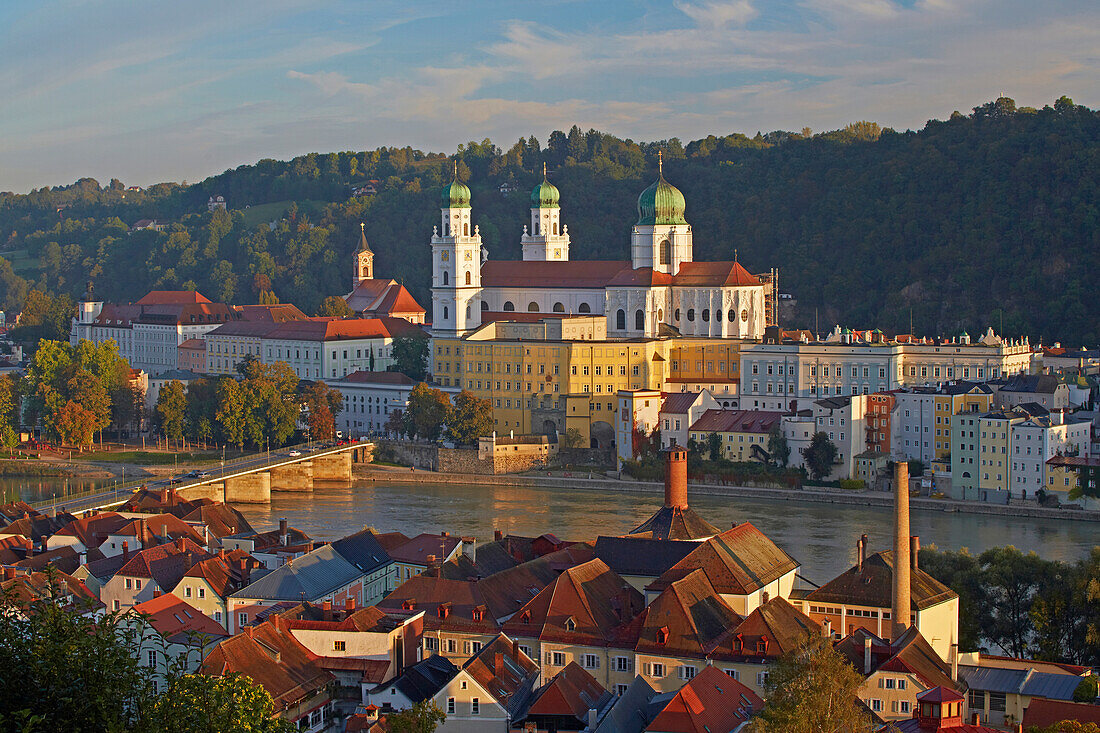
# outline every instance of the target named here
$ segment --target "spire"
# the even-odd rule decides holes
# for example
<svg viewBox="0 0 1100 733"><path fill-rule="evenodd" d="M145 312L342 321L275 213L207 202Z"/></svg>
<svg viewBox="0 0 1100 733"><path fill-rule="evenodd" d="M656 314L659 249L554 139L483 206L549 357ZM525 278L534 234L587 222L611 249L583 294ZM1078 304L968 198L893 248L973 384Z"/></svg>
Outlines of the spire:
<svg viewBox="0 0 1100 733"><path fill-rule="evenodd" d="M365 237L365 224L362 222L360 222L361 231L361 235L358 250L360 252L371 252L370 248Z"/></svg>
<svg viewBox="0 0 1100 733"><path fill-rule="evenodd" d="M453 180L457 181L457 162L458 164L457 158L456 158L453 165L454 165L454 171Z"/></svg>
<svg viewBox="0 0 1100 733"><path fill-rule="evenodd" d="M659 177L663 179L663 160L662 151L658 149L658 159Z"/></svg>
<svg viewBox="0 0 1100 733"><path fill-rule="evenodd" d="M543 179L544 181L547 180L547 170L545 160L542 165Z"/></svg>

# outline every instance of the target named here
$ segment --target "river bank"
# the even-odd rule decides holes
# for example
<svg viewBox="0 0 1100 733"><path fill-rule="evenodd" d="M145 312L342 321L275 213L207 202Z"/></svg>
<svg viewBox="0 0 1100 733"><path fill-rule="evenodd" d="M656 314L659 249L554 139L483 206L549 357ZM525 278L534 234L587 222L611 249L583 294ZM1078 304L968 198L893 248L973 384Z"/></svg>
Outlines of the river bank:
<svg viewBox="0 0 1100 733"><path fill-rule="evenodd" d="M356 464L353 468L356 478L372 482L434 484L479 484L499 486L533 487L614 491L618 492L651 494L664 492L662 483L600 477L548 475L544 476L507 474L491 476L441 473L415 469L388 467L373 467L368 464ZM884 492L857 491L820 487L793 489L689 483L691 494L710 496L785 500L816 503L879 507L887 508L893 505L892 495ZM910 499L911 510L924 512L957 513L1095 522L1100 522L1100 512L1072 509L1042 507L1017 504L1002 505L920 497Z"/></svg>

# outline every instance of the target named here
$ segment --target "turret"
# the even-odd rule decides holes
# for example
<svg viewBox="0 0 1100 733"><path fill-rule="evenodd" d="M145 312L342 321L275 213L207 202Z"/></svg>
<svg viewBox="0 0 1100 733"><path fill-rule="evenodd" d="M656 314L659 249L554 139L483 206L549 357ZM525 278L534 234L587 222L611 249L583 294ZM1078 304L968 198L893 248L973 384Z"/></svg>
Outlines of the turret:
<svg viewBox="0 0 1100 733"><path fill-rule="evenodd" d="M693 261L691 228L685 218L686 203L683 194L663 178L663 156L658 152L658 179L640 194L638 201L639 218L632 231L632 264L635 269L650 268L660 272L675 275L678 271L681 263Z"/></svg>
<svg viewBox="0 0 1100 733"><path fill-rule="evenodd" d="M446 336L461 336L480 325L480 268L482 260L482 242L477 226L471 227L471 190L457 179L457 161L453 181L442 190L441 205L442 230L434 231L431 241L432 251L432 269L433 333Z"/></svg>
<svg viewBox="0 0 1100 733"><path fill-rule="evenodd" d="M359 285L362 280L373 279L373 265L374 253L370 248L365 237L365 228L364 223L360 222L361 234L358 248L354 256L353 289Z"/></svg>
<svg viewBox="0 0 1100 733"><path fill-rule="evenodd" d="M534 188L531 195L530 224L529 229L525 228L521 242L524 261L569 261L569 238L566 227L560 221L559 190L547 180L546 167L544 163L542 181Z"/></svg>

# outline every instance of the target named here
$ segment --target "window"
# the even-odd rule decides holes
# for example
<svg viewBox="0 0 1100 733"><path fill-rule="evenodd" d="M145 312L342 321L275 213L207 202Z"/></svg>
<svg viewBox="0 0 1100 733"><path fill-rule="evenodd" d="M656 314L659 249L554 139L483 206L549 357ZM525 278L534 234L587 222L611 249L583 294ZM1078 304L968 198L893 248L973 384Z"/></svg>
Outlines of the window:
<svg viewBox="0 0 1100 733"><path fill-rule="evenodd" d="M528 303L528 312L539 312L539 305L533 301Z"/></svg>
<svg viewBox="0 0 1100 733"><path fill-rule="evenodd" d="M895 689L895 679L891 678L884 679L886 689Z"/></svg>
<svg viewBox="0 0 1100 733"><path fill-rule="evenodd" d="M671 245L668 239L664 239L659 246L659 264L664 265L670 264L671 258Z"/></svg>
<svg viewBox="0 0 1100 733"><path fill-rule="evenodd" d="M907 689L907 680L903 678L899 678L897 681L897 689L902 690Z"/></svg>
<svg viewBox="0 0 1100 733"><path fill-rule="evenodd" d="M626 672L630 671L630 659L627 657L618 656L620 657L615 657L615 670L621 672Z"/></svg>
<svg viewBox="0 0 1100 733"><path fill-rule="evenodd" d="M506 301L503 306L503 311L507 312L511 312L515 311L515 305L510 301Z"/></svg>
<svg viewBox="0 0 1100 733"><path fill-rule="evenodd" d="M621 696L626 693L629 686L625 684L616 684L616 695Z"/></svg>
<svg viewBox="0 0 1100 733"><path fill-rule="evenodd" d="M985 707L985 692L983 691L970 689L968 692L968 707L974 711L984 711Z"/></svg>
<svg viewBox="0 0 1100 733"><path fill-rule="evenodd" d="M696 666L686 665L682 665L679 669L679 677L683 680L691 680L696 676L697 670Z"/></svg>
<svg viewBox="0 0 1100 733"><path fill-rule="evenodd" d="M625 330L626 326L626 317L624 309L618 309L616 313L616 329L621 330Z"/></svg>
<svg viewBox="0 0 1100 733"><path fill-rule="evenodd" d="M910 707L910 702L905 700L901 700L899 705L900 709L900 712L906 714L910 713L911 708Z"/></svg>
<svg viewBox="0 0 1100 733"><path fill-rule="evenodd" d="M883 708L882 700L878 699L871 699L870 704L872 711L877 712L881 712Z"/></svg>
<svg viewBox="0 0 1100 733"><path fill-rule="evenodd" d="M346 651L346 642L342 640L334 640L334 651L341 652Z"/></svg>
<svg viewBox="0 0 1100 733"><path fill-rule="evenodd" d="M635 330L644 330L645 326L644 312L640 309L636 311L635 318Z"/></svg>
<svg viewBox="0 0 1100 733"><path fill-rule="evenodd" d="M552 308L553 312L558 313L564 313L565 309L563 304L559 302L555 302Z"/></svg>
<svg viewBox="0 0 1100 733"><path fill-rule="evenodd" d="M598 656L590 654L585 654L583 658L583 666L588 669L599 669L600 665Z"/></svg>
<svg viewBox="0 0 1100 733"><path fill-rule="evenodd" d="M552 652L552 662L553 666L566 666L565 656L564 652Z"/></svg>
<svg viewBox="0 0 1100 733"><path fill-rule="evenodd" d="M688 309L687 314L687 320L690 322L694 322L695 318L695 313L694 309Z"/></svg>
<svg viewBox="0 0 1100 733"><path fill-rule="evenodd" d="M652 677L657 678L663 678L665 675L665 665L662 663L654 663L652 666Z"/></svg>
<svg viewBox="0 0 1100 733"><path fill-rule="evenodd" d="M1006 708L1006 694L1002 692L989 691L989 708L991 712L1004 712Z"/></svg>
<svg viewBox="0 0 1100 733"><path fill-rule="evenodd" d="M471 715L480 715L480 709L479 698L475 697L471 699Z"/></svg>
<svg viewBox="0 0 1100 733"><path fill-rule="evenodd" d="M192 596L192 588L190 587L185 587L184 592L185 599L186 598L191 598Z"/></svg>
<svg viewBox="0 0 1100 733"><path fill-rule="evenodd" d="M739 680L739 672L735 669L730 668L724 670L725 674L735 680Z"/></svg>
<svg viewBox="0 0 1100 733"><path fill-rule="evenodd" d="M445 271L442 274L442 284L444 285L448 285L449 283L449 273Z"/></svg>
<svg viewBox="0 0 1100 733"><path fill-rule="evenodd" d="M157 665L157 652L154 650L149 650L147 656L148 666L155 669Z"/></svg>
<svg viewBox="0 0 1100 733"><path fill-rule="evenodd" d="M238 616L238 627L242 627L246 625L248 621L247 613L241 612Z"/></svg>
<svg viewBox="0 0 1100 733"><path fill-rule="evenodd" d="M205 590L207 590L203 587L199 587L198 590L198 596L200 599L204 599L206 594L205 595Z"/></svg>
<svg viewBox="0 0 1100 733"><path fill-rule="evenodd" d="M446 712L450 715L454 715L456 711L456 705L454 697L447 697L447 703Z"/></svg>

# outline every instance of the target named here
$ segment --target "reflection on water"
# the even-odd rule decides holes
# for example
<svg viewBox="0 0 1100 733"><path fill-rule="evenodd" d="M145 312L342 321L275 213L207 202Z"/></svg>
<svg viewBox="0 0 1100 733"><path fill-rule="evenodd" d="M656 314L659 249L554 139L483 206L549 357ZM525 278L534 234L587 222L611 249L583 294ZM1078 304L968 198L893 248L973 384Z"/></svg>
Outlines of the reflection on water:
<svg viewBox="0 0 1100 733"><path fill-rule="evenodd" d="M16 500L33 502L76 494L110 484L112 479L94 479L79 477L0 477L0 504Z"/></svg>
<svg viewBox="0 0 1100 733"><path fill-rule="evenodd" d="M363 483L349 487L316 487L312 494L274 493L271 505L237 505L256 529L272 528L281 516L317 539L333 540L370 525L381 531L400 531L408 535L444 531L491 540L493 529L529 536L551 531L566 540L588 540L602 534L623 534L639 524L660 507L662 496L597 490L465 485ZM855 541L862 532L869 535L871 551L888 549L892 534L890 509L708 496L692 497L692 507L719 528L750 520L802 564L802 575L817 583L825 582L855 562ZM951 549L966 547L976 553L993 546L1011 544L1049 559L1075 560L1084 556L1097 543L1097 525L1093 523L952 513L914 511L911 516L912 533L921 535L922 545Z"/></svg>

